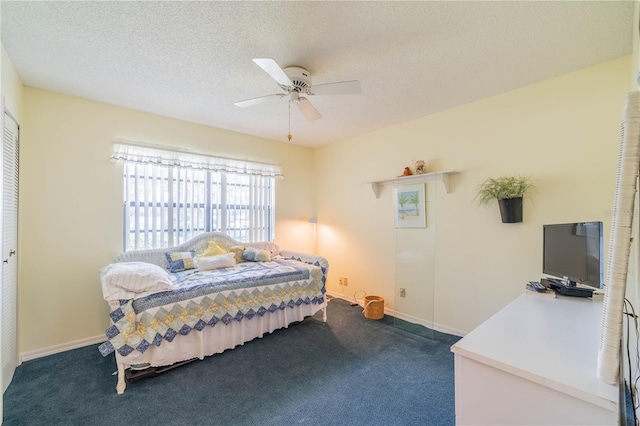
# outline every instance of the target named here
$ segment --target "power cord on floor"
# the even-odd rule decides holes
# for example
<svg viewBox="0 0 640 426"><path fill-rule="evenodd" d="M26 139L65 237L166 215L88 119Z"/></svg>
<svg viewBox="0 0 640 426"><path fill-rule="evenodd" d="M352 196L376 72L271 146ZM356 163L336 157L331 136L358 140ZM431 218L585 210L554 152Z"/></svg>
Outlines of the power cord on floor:
<svg viewBox="0 0 640 426"><path fill-rule="evenodd" d="M356 306L360 305L360 304L356 295L359 293L363 293L364 294L363 299L363 301L365 296L366 298L366 291L365 291L361 289L354 292L353 298L353 302L350 303L351 306Z"/></svg>

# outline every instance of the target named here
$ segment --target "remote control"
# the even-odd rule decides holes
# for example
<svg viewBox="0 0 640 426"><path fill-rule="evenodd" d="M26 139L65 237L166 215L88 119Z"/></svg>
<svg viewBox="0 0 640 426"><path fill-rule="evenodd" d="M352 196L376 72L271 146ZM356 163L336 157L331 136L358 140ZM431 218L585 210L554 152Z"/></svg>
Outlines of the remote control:
<svg viewBox="0 0 640 426"><path fill-rule="evenodd" d="M534 291L543 293L547 290L545 286L539 282L535 281L530 281L528 285L528 287Z"/></svg>

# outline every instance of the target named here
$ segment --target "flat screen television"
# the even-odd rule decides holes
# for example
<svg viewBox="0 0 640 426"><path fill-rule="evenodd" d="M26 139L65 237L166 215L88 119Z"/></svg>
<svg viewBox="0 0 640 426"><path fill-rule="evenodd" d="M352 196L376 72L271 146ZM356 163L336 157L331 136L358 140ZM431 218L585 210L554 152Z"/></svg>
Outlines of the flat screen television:
<svg viewBox="0 0 640 426"><path fill-rule="evenodd" d="M604 261L603 248L603 227L602 222L580 222L576 223L555 224L543 225L543 273L563 279L567 285L574 286L578 283L597 288L602 288L603 284Z"/></svg>

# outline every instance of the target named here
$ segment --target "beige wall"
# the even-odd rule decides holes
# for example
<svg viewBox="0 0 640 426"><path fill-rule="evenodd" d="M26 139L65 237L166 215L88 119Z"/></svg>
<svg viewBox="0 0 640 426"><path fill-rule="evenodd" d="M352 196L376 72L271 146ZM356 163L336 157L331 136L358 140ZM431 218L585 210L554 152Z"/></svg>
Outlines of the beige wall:
<svg viewBox="0 0 640 426"><path fill-rule="evenodd" d="M461 172L451 178L451 193L447 195L441 185L435 185L435 230L434 305L433 321L442 329L454 332L468 332L521 293L526 282L541 277L542 224L602 219L608 236L616 172L620 122L624 97L629 88L631 57L625 57L503 94L324 147L316 151L318 225L318 252L326 256L331 264L328 289L351 297L357 289L384 297L392 310L395 306L396 253L403 248L405 237L399 239L393 225L391 187L384 187L377 200L366 182L395 177L418 159L426 160L428 171L455 170ZM486 177L512 173L528 175L536 180L538 194L531 199L525 199L524 222L519 224L501 224L497 206L483 208L474 203L474 191ZM338 287L338 276L349 277L349 287ZM425 306L425 320L432 319Z"/></svg>
<svg viewBox="0 0 640 426"><path fill-rule="evenodd" d="M631 59L627 57L403 124L313 150L34 89L24 88L24 112L22 116L19 299L19 351L23 353L102 334L108 323L108 309L101 297L97 271L122 249L121 166L107 161L115 137L182 147L206 153L281 164L286 178L277 183L276 241L283 247L314 252L314 238L306 218L318 214L317 252L326 256L331 264L328 290L350 296L358 289L385 297L389 308L395 308L396 257L407 241L417 242L423 236L434 239L435 260L426 280L433 287L433 310L424 316L446 331L467 332L521 293L525 282L541 275L541 224L577 220L604 220L607 234L614 186L622 100L628 88ZM428 220L428 229L408 234L393 227L390 187L384 187L377 199L366 182L392 177L419 158L426 160L429 171L455 169L461 173L452 177L451 194L445 194L441 183L427 185L434 209ZM521 173L536 178L539 194L525 202L524 224L501 224L497 208L479 208L473 201L474 190L484 178L506 173ZM16 105L20 104L22 85L13 83ZM349 287L337 287L338 276L349 277ZM5 93L5 55L3 51L3 89Z"/></svg>
<svg viewBox="0 0 640 426"><path fill-rule="evenodd" d="M640 2L636 0L634 2L634 16L633 21L637 25L633 25L632 40L632 62L631 85L632 90L637 90L638 86L637 78L640 70Z"/></svg>
<svg viewBox="0 0 640 426"><path fill-rule="evenodd" d="M22 96L23 87L22 83L14 67L5 50L4 46L2 46L1 51L1 96L4 100L5 106L20 124L22 116L23 94Z"/></svg>
<svg viewBox="0 0 640 426"><path fill-rule="evenodd" d="M310 149L240 134L36 89L26 87L21 151L20 214L19 311L19 352L23 353L102 334L108 326L108 308L101 295L98 270L122 250L122 165L109 162L113 141L120 138L186 148L202 153L280 164L286 178L277 181L276 210L276 241L284 248L302 251L314 251L313 231L306 219L314 214L313 182L314 170L314 152Z"/></svg>

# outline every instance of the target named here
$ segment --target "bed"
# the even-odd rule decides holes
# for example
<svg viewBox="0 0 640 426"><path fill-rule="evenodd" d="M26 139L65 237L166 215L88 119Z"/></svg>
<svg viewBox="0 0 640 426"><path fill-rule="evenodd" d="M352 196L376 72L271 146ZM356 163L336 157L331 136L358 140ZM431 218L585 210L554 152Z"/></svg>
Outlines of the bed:
<svg viewBox="0 0 640 426"><path fill-rule="evenodd" d="M327 320L325 288L329 264L324 257L281 249L273 242L241 243L221 233L209 232L200 235L177 247L124 252L100 271L103 295L110 308L110 326L106 331L107 340L98 347L103 356L115 355L118 371L117 392L122 395L126 386L126 373L146 368L170 366L222 352L311 316L322 309L323 321ZM215 246L231 253L206 256ZM229 264L208 268L216 262L226 262L233 257L235 261L233 267Z"/></svg>

